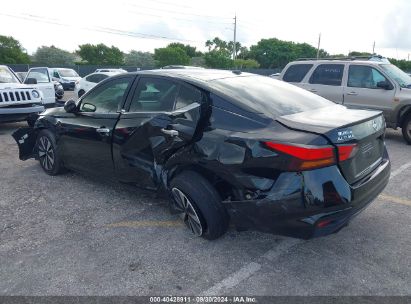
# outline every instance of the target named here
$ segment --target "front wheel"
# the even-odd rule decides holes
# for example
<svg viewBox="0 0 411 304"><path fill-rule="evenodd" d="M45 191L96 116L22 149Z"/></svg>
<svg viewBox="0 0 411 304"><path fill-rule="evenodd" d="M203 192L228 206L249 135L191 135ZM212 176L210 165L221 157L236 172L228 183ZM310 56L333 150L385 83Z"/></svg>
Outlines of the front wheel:
<svg viewBox="0 0 411 304"><path fill-rule="evenodd" d="M170 188L174 210L181 215L180 216L186 225L195 236L200 236L206 239L211 240L216 239L224 234L228 228L229 218L226 210L222 204L220 196L213 186L204 178L195 172L191 171L185 171L173 179L170 184Z"/></svg>
<svg viewBox="0 0 411 304"><path fill-rule="evenodd" d="M405 140L408 144L411 144L411 114L408 114L406 118L404 120L402 126L402 133Z"/></svg>
<svg viewBox="0 0 411 304"><path fill-rule="evenodd" d="M63 172L64 170L57 148L56 142L53 134L48 130L42 130L38 135L36 144L38 156L39 161L42 168L46 173L53 176Z"/></svg>

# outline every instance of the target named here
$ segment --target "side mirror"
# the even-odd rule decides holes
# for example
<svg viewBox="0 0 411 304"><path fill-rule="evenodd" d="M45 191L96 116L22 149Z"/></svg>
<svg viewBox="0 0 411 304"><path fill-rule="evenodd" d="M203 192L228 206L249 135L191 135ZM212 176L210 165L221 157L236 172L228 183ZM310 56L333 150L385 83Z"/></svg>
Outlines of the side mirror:
<svg viewBox="0 0 411 304"><path fill-rule="evenodd" d="M391 84L392 83L390 83L386 81L381 81L377 83L377 87L383 89L388 90L392 90L393 88Z"/></svg>
<svg viewBox="0 0 411 304"><path fill-rule="evenodd" d="M23 82L26 84L37 84L37 79L33 78L28 78Z"/></svg>
<svg viewBox="0 0 411 304"><path fill-rule="evenodd" d="M77 107L76 103L73 99L69 99L69 100L65 102L64 107L65 111L68 113L73 113L77 112Z"/></svg>

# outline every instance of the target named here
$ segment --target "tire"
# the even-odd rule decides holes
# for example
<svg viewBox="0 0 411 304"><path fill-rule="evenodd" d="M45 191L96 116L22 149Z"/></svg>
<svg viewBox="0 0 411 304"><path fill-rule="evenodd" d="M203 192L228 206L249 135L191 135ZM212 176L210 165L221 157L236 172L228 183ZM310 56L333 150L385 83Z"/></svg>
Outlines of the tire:
<svg viewBox="0 0 411 304"><path fill-rule="evenodd" d="M80 90L78 93L78 98L79 98L86 93L85 92L84 90Z"/></svg>
<svg viewBox="0 0 411 304"><path fill-rule="evenodd" d="M36 148L37 154L40 164L42 168L47 174L52 176L57 175L65 171L63 164L62 164L60 156L57 150L57 147L54 135L48 130L42 130L39 134L36 141Z"/></svg>
<svg viewBox="0 0 411 304"><path fill-rule="evenodd" d="M215 188L204 178L200 175L192 171L185 171L178 175L171 181L170 186L171 197L173 206L178 212L185 223L194 235L202 237L209 240L213 240L223 235L228 230L229 218L227 212L221 202L221 198ZM187 199L184 211L181 201ZM198 221L194 219L193 215L197 217ZM196 225L199 224L200 228Z"/></svg>
<svg viewBox="0 0 411 304"><path fill-rule="evenodd" d="M410 145L411 143L411 114L408 114L406 118L404 120L401 127L402 127L402 132L404 140Z"/></svg>

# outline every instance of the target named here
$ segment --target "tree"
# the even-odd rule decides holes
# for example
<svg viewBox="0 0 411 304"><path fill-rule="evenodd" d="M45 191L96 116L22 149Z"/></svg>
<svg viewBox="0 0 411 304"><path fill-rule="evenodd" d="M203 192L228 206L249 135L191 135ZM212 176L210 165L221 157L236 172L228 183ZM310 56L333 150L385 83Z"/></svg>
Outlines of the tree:
<svg viewBox="0 0 411 304"><path fill-rule="evenodd" d="M249 58L257 60L262 68L282 68L289 62L301 58L314 58L317 54L317 49L306 43L296 43L288 41L284 41L274 38L262 39L255 45L251 46L249 54ZM321 49L320 52L320 57L327 57L328 53Z"/></svg>
<svg viewBox="0 0 411 304"><path fill-rule="evenodd" d="M33 61L36 63L43 64L47 66L69 65L73 65L76 58L75 55L67 51L58 48L54 46L46 47L48 46L43 46L38 48L36 52L33 55Z"/></svg>
<svg viewBox="0 0 411 304"><path fill-rule="evenodd" d="M9 64L30 63L30 59L29 57L21 45L19 41L15 40L12 36L4 36L0 35L0 63Z"/></svg>
<svg viewBox="0 0 411 304"><path fill-rule="evenodd" d="M372 54L368 52L350 51L352 52L349 52L348 56L351 57L368 57L372 56Z"/></svg>
<svg viewBox="0 0 411 304"><path fill-rule="evenodd" d="M188 65L190 62L190 57L189 57L184 49L180 47L166 46L168 47L155 49L154 55L154 59L158 61L158 64L160 67L168 65Z"/></svg>
<svg viewBox="0 0 411 304"><path fill-rule="evenodd" d="M76 52L81 58L89 64L94 65L123 65L124 55L119 48L113 46L109 47L101 43L97 45L87 44L80 45L78 50Z"/></svg>
<svg viewBox="0 0 411 304"><path fill-rule="evenodd" d="M234 65L235 67L240 69L247 68L259 68L260 65L259 64L256 60L252 59L237 59L235 60L234 61Z"/></svg>
<svg viewBox="0 0 411 304"><path fill-rule="evenodd" d="M196 50L196 47L191 46L189 45L185 45L181 43L171 43L166 47L178 47L184 50L185 50L186 54L191 58L195 57L199 57L203 55L202 54L201 52Z"/></svg>
<svg viewBox="0 0 411 304"><path fill-rule="evenodd" d="M206 65L211 68L218 68L227 69L233 67L233 60L231 59L231 55L229 51L221 49L222 50L213 50L205 54L204 58L205 60Z"/></svg>
<svg viewBox="0 0 411 304"><path fill-rule="evenodd" d="M151 68L155 67L156 64L152 53L132 50L127 54L125 54L124 61L125 61L125 65L132 66L142 67L147 68Z"/></svg>

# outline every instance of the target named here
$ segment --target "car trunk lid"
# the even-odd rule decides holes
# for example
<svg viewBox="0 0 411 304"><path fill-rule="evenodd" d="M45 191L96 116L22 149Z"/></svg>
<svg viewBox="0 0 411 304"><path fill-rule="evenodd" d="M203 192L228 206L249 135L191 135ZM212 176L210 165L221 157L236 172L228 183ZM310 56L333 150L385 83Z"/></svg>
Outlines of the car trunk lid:
<svg viewBox="0 0 411 304"><path fill-rule="evenodd" d="M383 158L384 152L384 140L385 122L381 112L377 111L357 110L348 109L340 105L334 105L329 107L278 117L277 121L292 129L313 133L325 136L336 148L348 145L356 145L352 156L346 160L339 162L339 166L347 181L352 184L364 177L380 164Z"/></svg>

